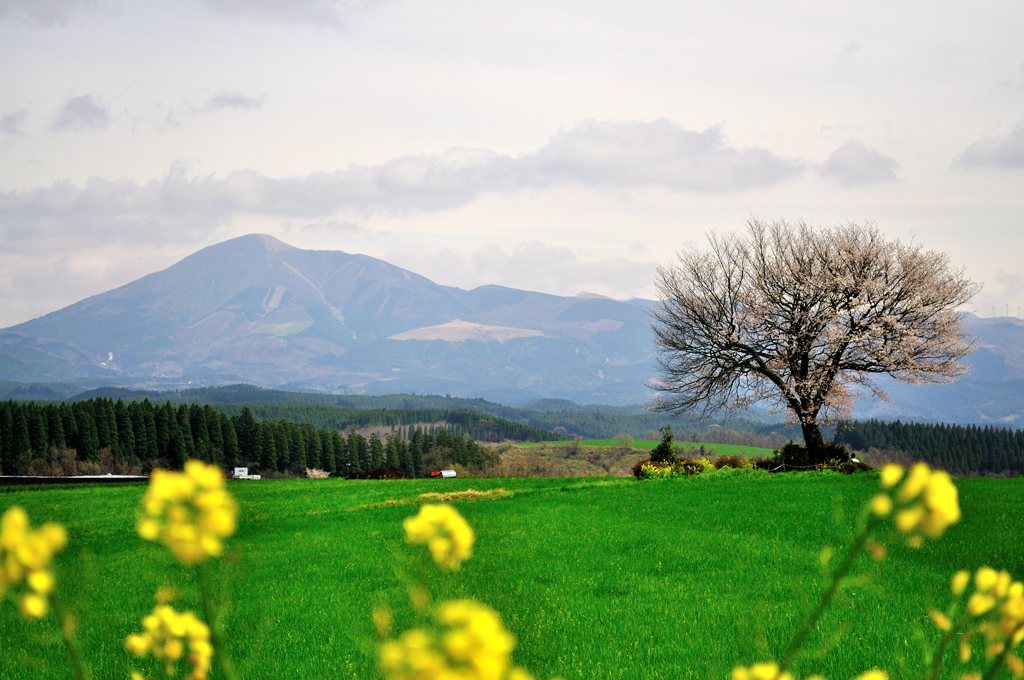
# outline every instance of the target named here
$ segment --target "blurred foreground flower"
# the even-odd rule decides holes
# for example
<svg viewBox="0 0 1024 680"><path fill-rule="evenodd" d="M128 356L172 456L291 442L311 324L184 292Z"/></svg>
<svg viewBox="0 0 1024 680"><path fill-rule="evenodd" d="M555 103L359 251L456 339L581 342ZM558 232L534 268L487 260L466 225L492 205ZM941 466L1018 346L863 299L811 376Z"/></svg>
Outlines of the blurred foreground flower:
<svg viewBox="0 0 1024 680"><path fill-rule="evenodd" d="M36 530L31 529L26 511L15 505L6 511L0 519L0 601L6 594L7 590L16 587L23 581L27 584L28 592L23 593L19 600L19 610L24 618L42 618L48 612L48 598L53 589L54 581L50 566L51 558L67 544L66 530L60 525L48 523Z"/></svg>
<svg viewBox="0 0 1024 680"><path fill-rule="evenodd" d="M1016 679L1024 676L1024 662L1013 651L1024 639L1024 584L1013 580L1008 571L997 571L988 567L980 567L972 577L967 571L958 572L952 579L951 590L955 598L947 613L932 611L930 615L935 626L946 633L944 643L954 636L958 637L959 656L962 663L967 663L972 657L972 640L979 639L983 642L985 658L999 657L996 662L1004 661ZM961 610L961 603L966 596L966 602ZM973 589L967 590L973 580ZM932 675L938 670L935 665ZM950 620L957 617L955 624Z"/></svg>
<svg viewBox="0 0 1024 680"><path fill-rule="evenodd" d="M209 628L191 612L177 612L169 604L158 604L150 615L143 619L144 633L129 635L125 641L125 648L140 659L150 654L163 663L164 672L169 676L174 675L177 662L186 657L193 670L189 676L190 680L205 680L209 672L213 653ZM132 677L143 677L135 672Z"/></svg>
<svg viewBox="0 0 1024 680"><path fill-rule="evenodd" d="M379 647L378 660L382 672L390 680L533 680L529 673L511 665L511 653L515 646L515 639L504 627L496 612L484 605L469 599L445 602L440 606L434 618L436 626L428 628L417 628L406 631L396 639L384 641Z"/></svg>
<svg viewBox="0 0 1024 680"><path fill-rule="evenodd" d="M222 552L222 540L235 533L237 506L226 490L223 475L218 467L190 459L181 473L158 469L153 471L143 502L143 515L137 526L138 534L148 540L160 540L182 564L193 565Z"/></svg>
<svg viewBox="0 0 1024 680"><path fill-rule="evenodd" d="M466 521L452 506L443 504L435 505L428 504L421 507L420 511L416 516L408 518L403 522L408 541L414 544L426 544L435 563L441 568L447 570L457 570L463 562L471 557L474 540L474 533Z"/></svg>
<svg viewBox="0 0 1024 680"><path fill-rule="evenodd" d="M958 501L958 492L948 473L942 470L932 470L926 463L918 462L905 476L903 468L894 464L885 465L881 472L881 488L886 491L894 490L895 499L891 498L885 493L878 494L871 502L872 512L881 518L892 512L894 500L896 509L894 521L897 530L907 536L907 544L914 548L920 547L926 538L939 538L949 526L960 520L961 512Z"/></svg>

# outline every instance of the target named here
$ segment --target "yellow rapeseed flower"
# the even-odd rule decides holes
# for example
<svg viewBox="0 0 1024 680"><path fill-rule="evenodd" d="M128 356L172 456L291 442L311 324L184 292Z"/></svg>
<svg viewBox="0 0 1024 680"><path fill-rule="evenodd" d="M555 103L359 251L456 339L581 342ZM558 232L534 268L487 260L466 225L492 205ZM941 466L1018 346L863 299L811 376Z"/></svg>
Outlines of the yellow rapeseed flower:
<svg viewBox="0 0 1024 680"><path fill-rule="evenodd" d="M972 655L970 643L973 636L978 633L984 641L985 656L991 658L1003 654L1008 667L1017 678L1019 669L1024 674L1024 664L1012 652L1024 639L1024 584L1013 580L1009 572L996 570L983 566L973 574L973 591L966 600L966 612L971 618L967 629L959 641L960 658L963 663L968 662ZM954 595L959 598L965 593L971 581L969 572L961 571L954 576L951 586Z"/></svg>
<svg viewBox="0 0 1024 680"><path fill-rule="evenodd" d="M963 594L970 581L970 573L966 571L962 570L955 574L951 581L951 590L954 595L958 597Z"/></svg>
<svg viewBox="0 0 1024 680"><path fill-rule="evenodd" d="M936 610L932 610L929 615L936 627L945 632L950 630L951 626L951 623L947 615Z"/></svg>
<svg viewBox="0 0 1024 680"><path fill-rule="evenodd" d="M504 627L496 612L485 605L471 600L458 600L442 603L433 618L433 625L427 628L418 628L406 631L397 638L383 641L378 648L378 661L380 669L388 680L533 680L529 673L511 665L511 654L515 646L515 639Z"/></svg>
<svg viewBox="0 0 1024 680"><path fill-rule="evenodd" d="M147 540L161 540L182 564L193 565L222 552L222 541L235 532L237 507L232 497L226 492L223 474L217 466L190 459L181 473L158 469L153 471L142 505L142 514L137 525L138 535Z"/></svg>
<svg viewBox="0 0 1024 680"><path fill-rule="evenodd" d="M190 611L178 613L169 604L156 604L152 613L144 618L142 623L144 629L143 633L130 635L125 639L125 648L136 657L151 655L163 664L164 670L168 676L174 675L177 662L186 657L192 668L189 680L205 680L209 673L213 652L210 642L209 628Z"/></svg>
<svg viewBox="0 0 1024 680"><path fill-rule="evenodd" d="M894 524L898 531L906 535L907 544L915 548L923 546L924 538L939 538L949 526L960 520L961 512L958 501L958 492L948 473L941 470L932 470L925 462L916 463L904 479L903 470L897 465L886 465L882 471L881 487L887 490L902 482L896 492L896 510ZM892 499L886 493L878 493L868 505L877 517L887 516L893 509Z"/></svg>
<svg viewBox="0 0 1024 680"><path fill-rule="evenodd" d="M900 466L896 464L886 464L881 471L881 487L887 490L892 488L901 481L904 475L904 469Z"/></svg>
<svg viewBox="0 0 1024 680"><path fill-rule="evenodd" d="M875 495L870 504L871 511L878 517L886 517L892 512L893 506L893 500L886 494L880 493Z"/></svg>
<svg viewBox="0 0 1024 680"><path fill-rule="evenodd" d="M879 669L872 669L858 676L855 680L888 680L887 674L883 671Z"/></svg>
<svg viewBox="0 0 1024 680"><path fill-rule="evenodd" d="M463 562L471 556L474 539L474 533L466 521L452 506L444 504L434 505L423 505L416 516L407 518L404 522L407 539L414 544L426 544L433 560L444 570L457 570Z"/></svg>
<svg viewBox="0 0 1024 680"><path fill-rule="evenodd" d="M23 581L27 588L27 592L23 592L19 600L19 611L24 618L42 618L48 611L48 598L54 587L54 579L49 567L54 554L63 549L67 541L67 533L61 525L49 523L36 530L31 528L27 513L18 506L11 506L0 519L0 599L10 589L17 588Z"/></svg>
<svg viewBox="0 0 1024 680"><path fill-rule="evenodd" d="M756 663L748 667L738 666L732 669L731 680L793 680L793 676L787 671L780 671L779 663L773 662Z"/></svg>

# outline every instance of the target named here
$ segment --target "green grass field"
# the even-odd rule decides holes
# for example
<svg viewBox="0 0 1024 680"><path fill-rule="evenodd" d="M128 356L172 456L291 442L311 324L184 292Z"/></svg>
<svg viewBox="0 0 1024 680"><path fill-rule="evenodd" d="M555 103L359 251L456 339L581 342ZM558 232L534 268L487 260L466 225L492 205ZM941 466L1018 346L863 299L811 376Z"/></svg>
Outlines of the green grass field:
<svg viewBox="0 0 1024 680"><path fill-rule="evenodd" d="M759 447L724 444L713 444L694 442L676 442L676 450L679 455L688 450L704 446L707 455L734 455L748 457L772 457L774 449ZM614 439L580 440L580 446L597 447L606 447L619 446L620 442ZM652 450L659 444L661 440L653 440L633 439L632 448L647 450ZM523 443L518 446L527 448L545 445L554 446L563 445L567 442L552 442Z"/></svg>
<svg viewBox="0 0 1024 680"><path fill-rule="evenodd" d="M476 597L497 609L520 642L514 658L539 678L727 678L732 666L778 656L826 581L817 559L823 545L842 546L850 537L853 518L877 485L877 475L725 473L647 483L615 478L410 480L402 481L291 480L230 483L241 509L239 527L221 571L232 602L227 622L231 649L244 678L374 678L369 610L378 603L403 601L395 564L410 565L416 554L403 544L401 520L417 510L414 504L387 505L428 491L505 488L511 497L457 504L477 533L476 554L458 575L435 579L435 594ZM821 673L831 680L846 680L871 667L883 667L895 677L922 677L919 635L935 639L926 612L946 602L949 577L958 569L990 565L1024 577L1024 479L957 479L964 519L943 538L916 551L896 545L881 565L862 556L854 571L870 578L849 588L824 619L799 666L799 674ZM183 595L178 605L199 607L192 574L134 534L135 511L144 488L137 486L94 486L0 491L0 512L16 503L27 509L34 524L53 519L69 527L70 545L58 562L59 594L79 612L82 641L96 678L127 678L131 661L121 643L151 608L155 589L170 584ZM54 623L21 622L9 600L0 613L0 677L5 679L70 678Z"/></svg>

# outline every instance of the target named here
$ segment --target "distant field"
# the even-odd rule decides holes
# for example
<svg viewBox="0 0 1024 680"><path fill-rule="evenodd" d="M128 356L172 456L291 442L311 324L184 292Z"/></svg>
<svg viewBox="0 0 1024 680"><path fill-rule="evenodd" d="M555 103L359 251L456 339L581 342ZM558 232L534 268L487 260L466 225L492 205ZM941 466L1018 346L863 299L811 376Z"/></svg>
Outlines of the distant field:
<svg viewBox="0 0 1024 680"><path fill-rule="evenodd" d="M694 448L698 449L703 446L707 455L715 454L720 455L733 455L749 457L772 457L774 449L759 447L724 444L713 444L694 442L676 442L676 450L681 456L684 451ZM613 439L591 439L579 441L582 446L606 447L611 446L620 446L620 441ZM661 440L653 440L633 439L632 444L633 448L651 450L659 444ZM553 446L566 445L564 441L544 442L519 444L524 447L534 447L546 444Z"/></svg>
<svg viewBox="0 0 1024 680"><path fill-rule="evenodd" d="M396 558L411 569L412 555L403 542L401 521L416 511L415 505L387 505L428 491L505 488L511 497L458 505L477 533L476 553L459 575L435 581L435 591L450 597L473 596L496 608L520 642L514 657L541 680L559 676L569 680L676 678L726 680L733 665L778 656L821 589L824 578L817 559L823 545L843 546L859 507L876 489L877 474L794 473L787 475L724 472L684 479L644 482L621 478L408 480L400 481L292 480L230 483L241 508L239 533L230 541L225 563L232 606L227 625L231 648L245 678L374 678L369 612L376 603L404 599L393 569ZM965 519L941 540L916 551L896 545L881 565L860 557L854 570L871 578L852 585L810 640L809 651L835 647L821 659L811 653L798 665L799 678L818 672L831 680L849 680L870 667L884 667L892 677L924 677L916 636L936 637L926 618L930 607L944 604L952 572L985 564L1024 576L1024 479L957 479ZM128 678L130 663L121 643L152 607L155 588L169 584L183 594L179 606L198 606L191 574L135 535L133 525L142 486L88 486L41 489L0 489L0 512L15 503L26 508L35 524L51 519L68 525L71 543L59 562L59 593L79 610L81 635L95 678ZM52 624L21 623L9 601L0 611L0 679L21 680L70 677L59 664L63 651Z"/></svg>

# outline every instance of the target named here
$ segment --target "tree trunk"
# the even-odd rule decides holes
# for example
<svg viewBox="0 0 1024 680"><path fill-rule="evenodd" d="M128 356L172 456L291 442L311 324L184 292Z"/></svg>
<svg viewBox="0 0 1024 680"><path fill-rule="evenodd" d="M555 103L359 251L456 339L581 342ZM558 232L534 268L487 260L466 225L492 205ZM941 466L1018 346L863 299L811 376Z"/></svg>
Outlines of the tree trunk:
<svg viewBox="0 0 1024 680"><path fill-rule="evenodd" d="M824 462L824 442L822 434L816 420L808 420L801 422L801 426L807 451L808 462L813 465Z"/></svg>

